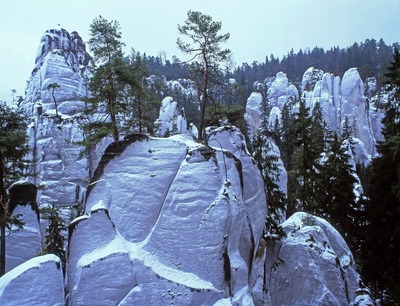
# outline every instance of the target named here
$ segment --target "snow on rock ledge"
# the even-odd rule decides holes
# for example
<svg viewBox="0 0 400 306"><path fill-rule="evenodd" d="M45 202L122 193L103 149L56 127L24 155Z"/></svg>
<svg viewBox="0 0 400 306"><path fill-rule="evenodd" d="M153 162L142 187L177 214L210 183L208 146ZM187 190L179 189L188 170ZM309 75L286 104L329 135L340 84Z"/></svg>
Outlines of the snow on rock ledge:
<svg viewBox="0 0 400 306"><path fill-rule="evenodd" d="M359 278L352 254L342 237L329 223L322 219L298 211L281 225L288 236L279 242L268 242L267 251L271 255L267 257L266 269L270 273L266 284L269 289L272 305L347 305L354 300Z"/></svg>
<svg viewBox="0 0 400 306"><path fill-rule="evenodd" d="M64 296L63 276L60 259L54 255L50 254L45 256L36 257L18 266L0 278L0 305L9 306L32 305L43 305L60 306L65 305Z"/></svg>

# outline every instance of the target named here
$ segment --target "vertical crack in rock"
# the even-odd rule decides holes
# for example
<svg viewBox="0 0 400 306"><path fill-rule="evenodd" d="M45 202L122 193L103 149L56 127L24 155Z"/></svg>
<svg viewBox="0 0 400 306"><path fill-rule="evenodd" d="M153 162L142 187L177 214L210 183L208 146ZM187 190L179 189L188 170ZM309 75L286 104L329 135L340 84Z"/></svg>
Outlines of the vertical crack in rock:
<svg viewBox="0 0 400 306"><path fill-rule="evenodd" d="M144 140L148 141L149 137L145 135L141 134L131 134L126 136L125 136L123 140L111 143L107 148L104 153L94 173L90 183L87 188L86 199L88 199L91 192L95 185L94 183L100 180L104 172L105 168L109 162L118 156L121 155L124 150L131 144L137 141L144 141Z"/></svg>
<svg viewBox="0 0 400 306"><path fill-rule="evenodd" d="M145 241L147 241L152 235L158 223L161 216L161 213L165 204L167 198L169 194L171 186L172 186L179 172L180 168L180 165L176 170L174 174L173 178L170 183L164 196L164 197L161 202L161 205L156 217L155 222L148 235L144 240Z"/></svg>

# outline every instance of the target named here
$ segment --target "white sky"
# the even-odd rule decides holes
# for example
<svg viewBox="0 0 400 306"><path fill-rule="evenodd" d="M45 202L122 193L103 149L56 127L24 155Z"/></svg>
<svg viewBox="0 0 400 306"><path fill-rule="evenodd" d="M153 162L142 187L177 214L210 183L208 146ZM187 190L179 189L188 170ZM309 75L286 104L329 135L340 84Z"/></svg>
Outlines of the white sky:
<svg viewBox="0 0 400 306"><path fill-rule="evenodd" d="M126 43L128 51L132 48L150 55L157 55L163 50L170 59L173 55L182 56L176 45L178 35L177 24L183 24L188 10L197 10L212 16L214 20L222 22L222 33L230 33L231 37L226 46L231 49L235 62L239 65L243 62L264 61L271 53L280 58L293 48L295 52L305 48L322 47L326 50L334 46L346 47L356 42L362 42L368 38L382 39L388 44L400 41L400 0L255 0L251 1L223 0L104 0L0 0L0 100L11 101L11 89L17 89L17 95L24 95L26 82L34 66L35 55L42 35L48 29L55 27L59 24L69 32L76 31L80 34L85 42L89 40L88 29L93 19L100 15L109 20L118 20L121 26L122 40Z"/></svg>

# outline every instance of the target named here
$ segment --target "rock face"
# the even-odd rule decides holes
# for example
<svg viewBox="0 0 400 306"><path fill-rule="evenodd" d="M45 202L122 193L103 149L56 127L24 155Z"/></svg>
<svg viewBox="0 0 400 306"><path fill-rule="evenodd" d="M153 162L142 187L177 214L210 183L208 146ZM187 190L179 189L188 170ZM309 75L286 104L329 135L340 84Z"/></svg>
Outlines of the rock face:
<svg viewBox="0 0 400 306"><path fill-rule="evenodd" d="M76 32L69 33L61 28L46 32L41 41L32 75L28 83L26 100L21 105L33 119L29 129L32 152L29 158L35 161L33 172L38 173L33 182L44 187L38 194L39 205L69 206L85 202L85 213L70 223L64 297L63 278L59 259L50 255L35 258L12 270L0 279L0 305L48 305L217 305L346 305L353 300L358 278L351 253L339 234L324 220L304 214L297 214L282 224L287 237L280 241L265 241L264 231L267 208L262 176L247 150L244 137L238 129L228 125L209 131L209 147L198 145L188 134L175 135L168 138L157 138L140 135L128 135L124 140L110 144L107 139L99 146L101 159L94 156L81 157L82 149L77 143L84 138L79 125L87 119L79 113L85 105L75 97L87 95L83 80L88 74L88 58L83 41ZM318 71L310 70L304 86L313 87L307 94L308 104L320 101L332 129L340 129L343 99L338 79ZM298 92L282 72L269 81L268 99L272 110L267 121L270 127L280 118L283 106L298 99ZM160 113L158 135L186 132L186 120L174 101L169 97L164 99ZM253 93L249 98L246 113L250 134L255 136L263 126L260 110L263 98L260 93ZM279 157L279 151L272 139L268 139L270 154L278 158L278 166L281 170L279 186L286 193L287 174ZM369 157L361 144L352 144L360 161L367 161ZM349 89L346 102L350 105L359 105L352 99L353 91ZM57 103L57 112L52 90L47 89L52 84L58 85L54 92ZM168 86L182 88L181 82L171 82ZM350 84L354 78L349 78L348 88L358 87ZM356 113L358 107L346 107ZM194 125L189 132L196 135Z"/></svg>
<svg viewBox="0 0 400 306"><path fill-rule="evenodd" d="M37 189L35 185L25 181L18 181L11 185L8 191L10 195L10 199L8 205L8 210L12 217L20 215L19 219L24 223L23 229L18 229L15 225L10 229L6 229L6 272L7 272L28 260L36 256L41 249L41 240L40 221L39 210L37 204Z"/></svg>
<svg viewBox="0 0 400 306"><path fill-rule="evenodd" d="M235 129L221 128L211 132L210 145L216 144L215 151L197 144L182 136L175 136L168 139L159 139L140 136L133 136L108 148L95 174L93 186L89 191L86 209L89 216L73 221L70 230L68 269L68 287L71 306L83 301L87 304L104 305L106 300L121 301L121 305L146 304L172 304L211 305L226 298L245 304L253 300L253 291L249 280L254 272L253 262L264 224L266 209L261 177L257 173L245 147L244 137ZM218 140L221 144L227 151L221 151ZM119 156L110 160L117 151Z"/></svg>
<svg viewBox="0 0 400 306"><path fill-rule="evenodd" d="M185 114L183 108L179 109L177 101L174 101L172 97L167 97L163 99L161 106L159 117L155 123L158 127L156 134L159 136L164 137L169 135L186 133L187 129L187 123Z"/></svg>
<svg viewBox="0 0 400 306"><path fill-rule="evenodd" d="M341 88L342 98L341 111L340 115L342 128L346 117L349 121L356 128L353 136L359 139L363 142L366 149L369 154L374 155L375 153L375 146L376 142L374 137L374 133L371 127L369 104L364 95L364 86L356 68L347 70L343 77Z"/></svg>
<svg viewBox="0 0 400 306"><path fill-rule="evenodd" d="M88 95L84 82L89 72L89 56L86 52L85 45L76 31L70 34L65 30L60 28L46 31L40 42L35 63L35 67L28 82L26 93L26 99L21 106L32 119L28 132L30 137L30 146L32 150L29 158L35 162L31 173L39 173L31 180L35 185L44 187L39 190L38 199L39 205L45 204L63 206L74 205L81 201L81 197L88 180L89 173L88 160L84 157L80 159L83 148L76 144L83 139L83 133L79 125L87 119L80 113L84 107L84 102L78 99ZM60 87L54 89L55 104L52 89L48 89L49 84L56 84ZM57 103L57 113L55 108Z"/></svg>
<svg viewBox="0 0 400 306"><path fill-rule="evenodd" d="M25 224L23 229L7 231L6 242L6 272L14 268L28 260L36 256L41 249L41 235L39 221L36 212L32 210L30 205L22 206L18 205L14 210L13 215L22 215L21 219Z"/></svg>
<svg viewBox="0 0 400 306"><path fill-rule="evenodd" d="M256 134L259 128L261 128L262 124L261 105L262 107L262 97L261 93L257 92L253 92L250 96L247 101L246 108L245 119L249 127L249 134L250 138L254 137Z"/></svg>
<svg viewBox="0 0 400 306"><path fill-rule="evenodd" d="M48 85L56 83L59 87L54 92L58 106L58 111L63 114L72 115L77 113L82 110L84 106L83 102L79 100L79 96L87 96L87 91L84 82L85 77L89 75L89 71L88 66L90 58L86 51L85 45L78 33L73 31L70 35L65 29L58 28L46 31L42 38L36 55L35 66L33 70L27 86L26 93L25 107L30 114L34 114L35 108L40 100L43 113L49 110L55 111L55 105L52 90L48 89Z"/></svg>
<svg viewBox="0 0 400 306"><path fill-rule="evenodd" d="M358 286L359 275L356 271L354 259L351 252L341 236L332 226L323 219L303 213L296 213L282 224L287 237L278 242L268 242L267 251L266 270L270 272L266 280L266 284L269 289L272 305L348 305L354 300Z"/></svg>
<svg viewBox="0 0 400 306"><path fill-rule="evenodd" d="M373 157L376 153L375 146L377 141L382 140L382 127L381 120L383 116L382 112L377 110L373 107L365 96L364 85L356 68L349 69L343 76L342 81L339 76L336 76L330 73L325 73L321 70L311 67L304 73L301 85L303 91L302 98L311 111L318 101L322 110L322 114L324 119L331 131L341 134L346 120L352 128L352 136L360 140L363 144L367 153ZM293 84L290 85L285 73L279 71L274 78L267 78L264 83L267 87L267 95L270 111L267 115L268 117L268 128L272 130L281 119L281 112L285 104L289 104L293 112L297 111L297 105L292 103L300 97L297 90ZM260 111L262 103L262 95L259 93L252 93L249 98L246 107L246 119L249 124L257 130L260 126L262 120ZM254 131L250 127L249 134L254 136ZM259 83L257 88L260 90Z"/></svg>
<svg viewBox="0 0 400 306"><path fill-rule="evenodd" d="M35 305L49 305L60 306L65 305L63 276L60 259L54 255L47 255L36 257L22 264L4 275L0 280L0 304L6 306Z"/></svg>
<svg viewBox="0 0 400 306"><path fill-rule="evenodd" d="M346 119L352 128L352 136L361 140L367 152L370 156L374 156L376 152L375 148L376 140L383 139L381 134L382 128L381 121L382 117L381 113L370 108L370 104L364 95L364 85L356 68L352 68L345 72L342 79L329 73L324 73L320 70L311 67L304 75L302 84L304 89L303 97L311 110L318 101L322 110L323 118L331 130L340 134L343 130Z"/></svg>

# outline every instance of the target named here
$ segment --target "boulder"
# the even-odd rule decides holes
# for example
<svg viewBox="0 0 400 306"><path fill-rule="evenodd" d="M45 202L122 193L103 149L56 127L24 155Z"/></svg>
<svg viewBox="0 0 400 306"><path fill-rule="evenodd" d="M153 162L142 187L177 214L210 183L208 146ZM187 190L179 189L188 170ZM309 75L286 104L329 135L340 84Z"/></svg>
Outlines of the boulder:
<svg viewBox="0 0 400 306"><path fill-rule="evenodd" d="M54 255L50 254L33 258L27 261L10 271L0 278L0 304L6 306L35 305L61 306L65 305L63 275L60 259Z"/></svg>
<svg viewBox="0 0 400 306"><path fill-rule="evenodd" d="M287 236L280 241L269 241L266 252L270 254L267 258L265 267L269 274L266 279L266 285L269 290L272 305L348 305L354 300L359 283L359 278L353 256L350 250L342 237L329 223L322 219L299 211L293 215L281 225Z"/></svg>

